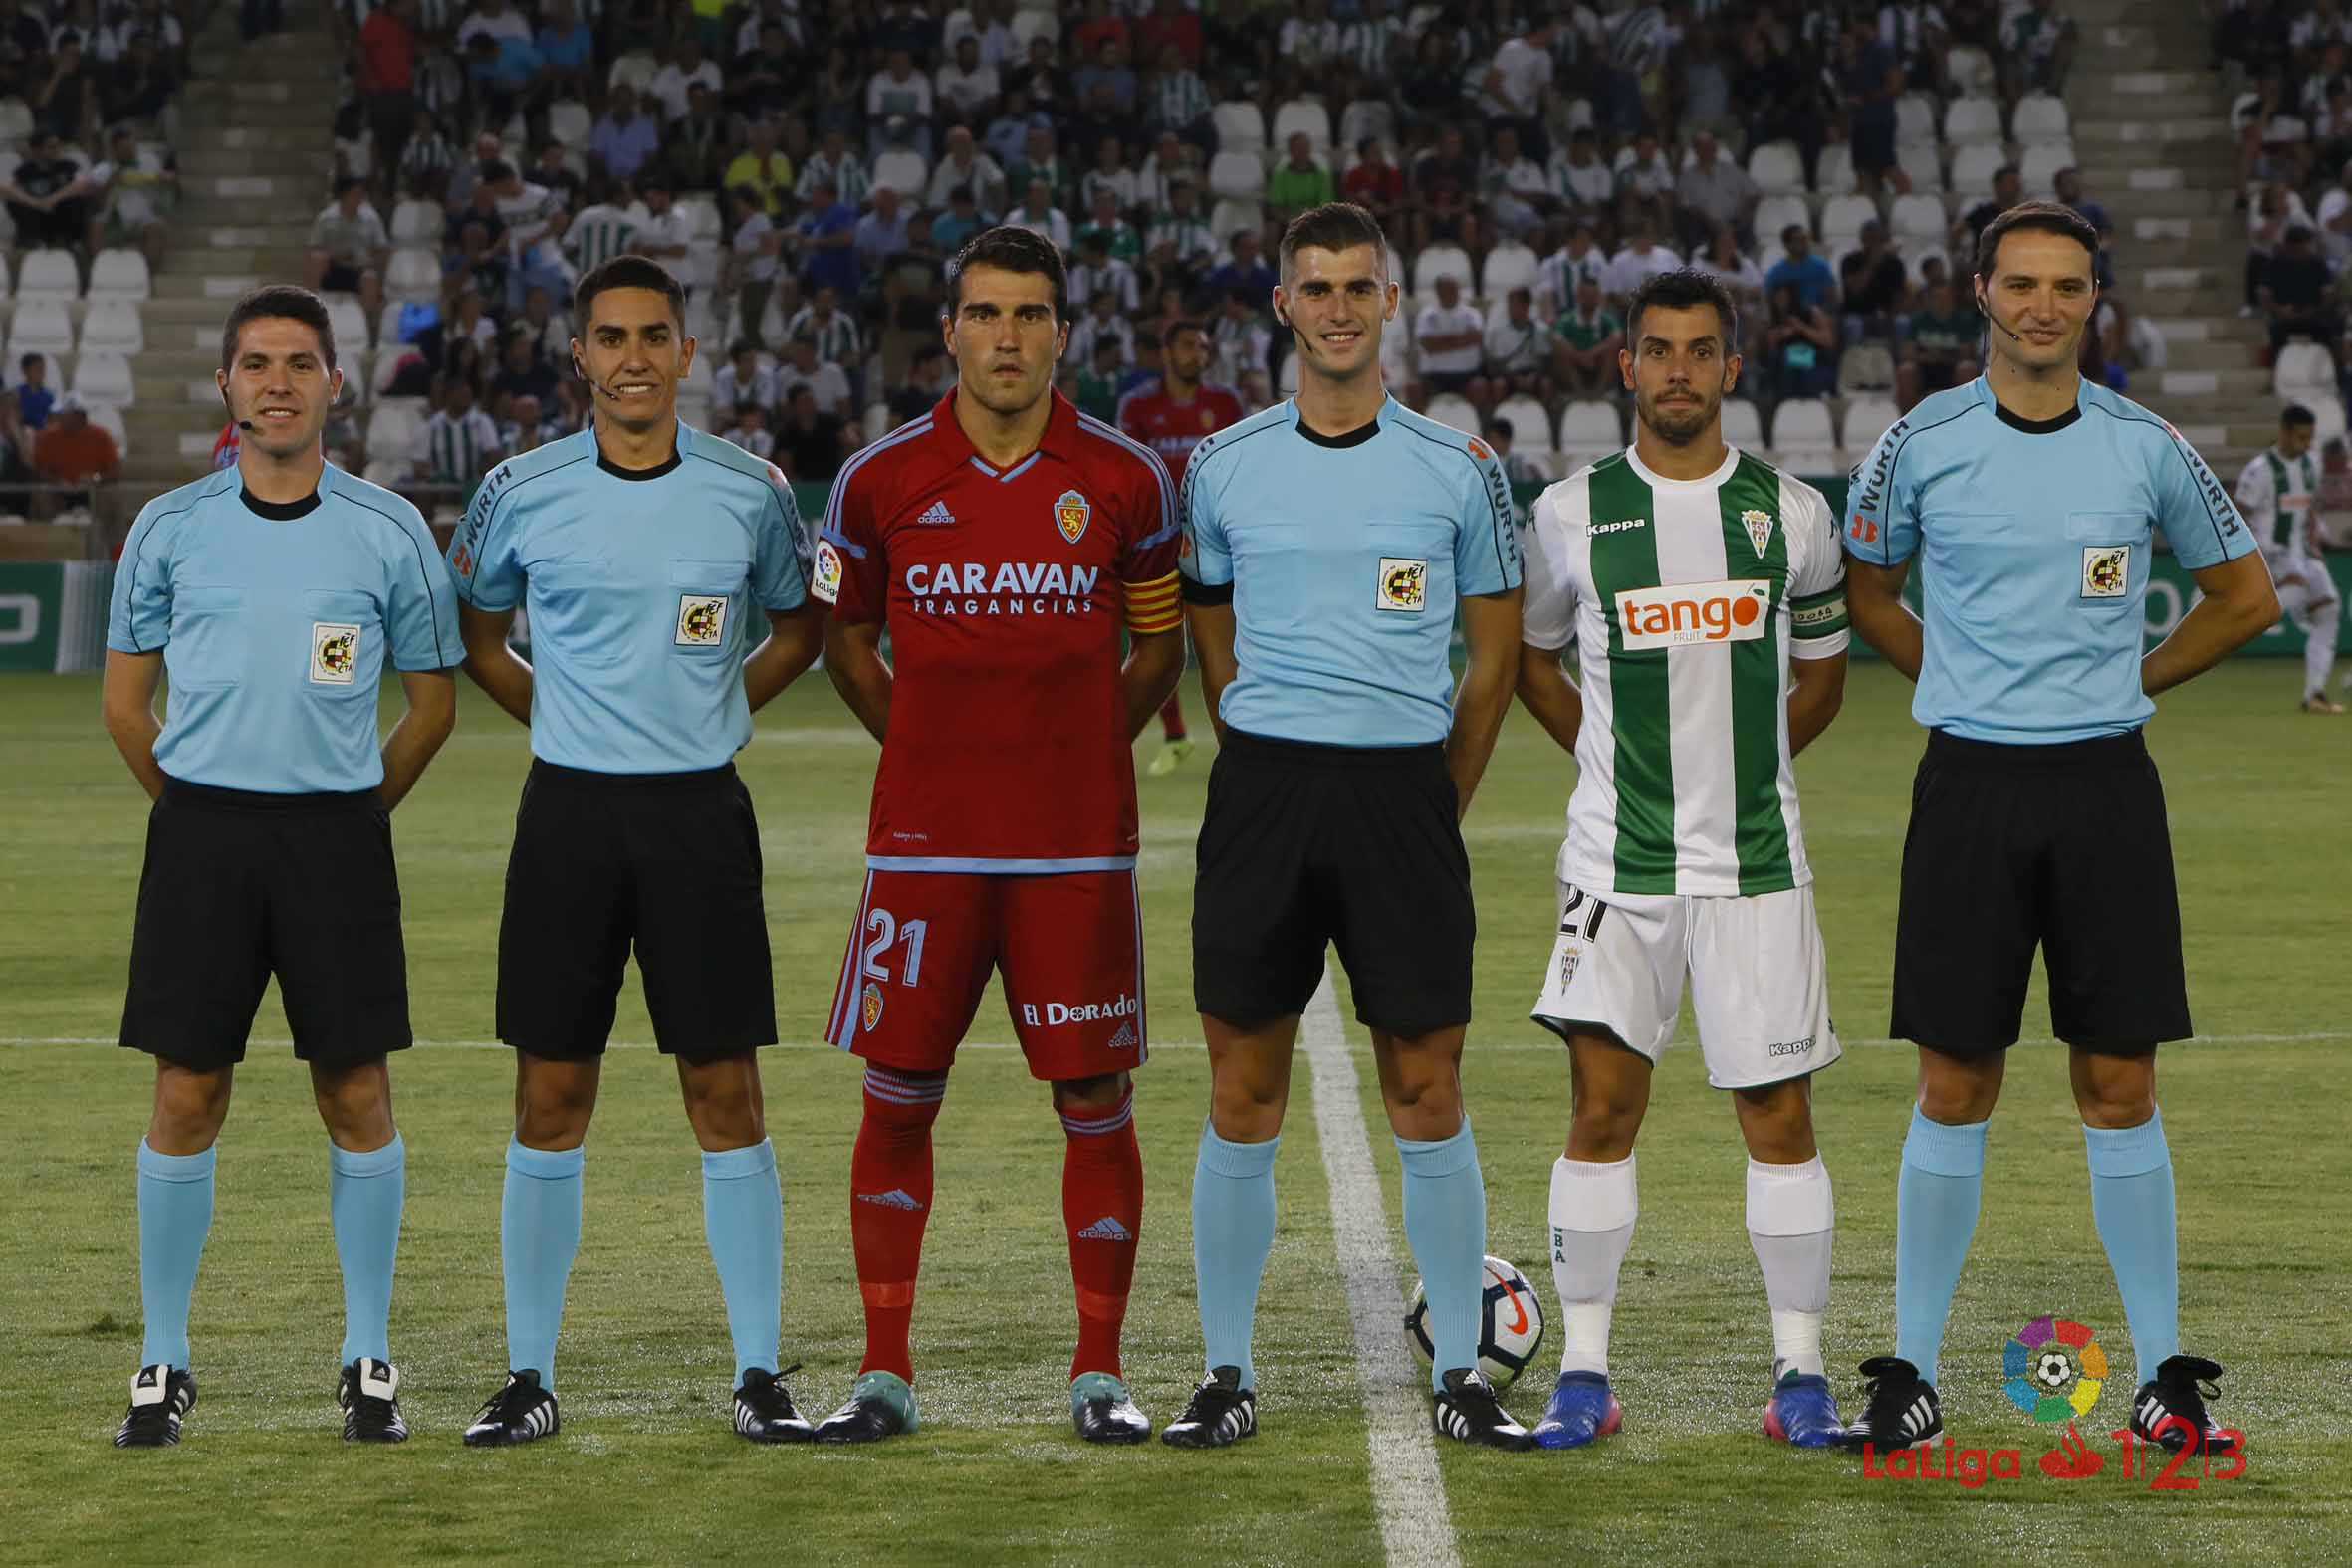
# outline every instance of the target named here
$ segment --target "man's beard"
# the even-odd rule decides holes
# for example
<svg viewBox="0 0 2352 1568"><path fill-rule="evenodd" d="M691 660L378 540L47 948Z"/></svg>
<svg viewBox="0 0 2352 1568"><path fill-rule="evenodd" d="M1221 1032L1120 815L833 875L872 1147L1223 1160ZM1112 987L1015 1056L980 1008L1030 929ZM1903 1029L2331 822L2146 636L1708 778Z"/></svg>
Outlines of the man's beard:
<svg viewBox="0 0 2352 1568"><path fill-rule="evenodd" d="M1693 388L1691 395L1697 400L1688 404L1662 408L1653 400L1642 400L1638 409L1643 421L1662 439L1677 445L1692 441L1712 424L1721 402L1708 400Z"/></svg>

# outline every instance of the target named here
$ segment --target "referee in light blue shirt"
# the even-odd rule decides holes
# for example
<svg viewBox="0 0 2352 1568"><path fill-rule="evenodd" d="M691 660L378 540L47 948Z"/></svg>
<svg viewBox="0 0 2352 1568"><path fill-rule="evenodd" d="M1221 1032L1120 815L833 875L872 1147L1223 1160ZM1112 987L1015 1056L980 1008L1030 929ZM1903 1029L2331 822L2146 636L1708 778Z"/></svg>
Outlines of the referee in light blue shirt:
<svg viewBox="0 0 2352 1568"><path fill-rule="evenodd" d="M1514 689L1519 645L1521 572L1509 487L1495 454L1481 442L1400 407L1381 385L1379 339L1400 302L1380 227L1362 207L1334 202L1299 215L1283 236L1274 310L1293 335L1301 369L1298 396L1204 439L1185 471L1180 582L1220 743L1198 846L1193 929L1197 1001L1211 1054L1214 1096L1194 1178L1195 1258L1209 1374L1163 1439L1180 1447L1221 1447L1256 1429L1251 1321L1275 1223L1273 1167L1301 1013L1323 978L1325 946L1335 943L1371 1040L1402 1161L1405 1232L1427 1283L1436 1431L1459 1440L1512 1449L1531 1444L1476 1370L1485 1229L1484 1187L1457 1077L1470 1004L1475 913L1459 819L1485 767ZM1467 637L1469 669L1457 692L1448 656L1457 611Z"/></svg>
<svg viewBox="0 0 2352 1568"><path fill-rule="evenodd" d="M516 820L498 952L497 1034L517 1051L517 1116L507 1156L502 1232L510 1375L465 1434L475 1446L533 1442L558 1430L553 1359L569 1272L580 1236L583 1154L624 967L633 945L659 1050L673 1057L703 1161L705 1229L726 1301L736 1357L735 1430L756 1442L806 1441L812 1433L777 1376L782 1242L780 1195L754 1051L777 1040L757 820L731 759L751 738L751 714L809 666L822 642L822 620L807 596L806 543L787 480L772 464L677 420L675 391L694 363L679 283L656 262L623 255L589 270L575 288L573 362L594 397L592 428L506 461L480 486L449 551L469 674L508 714L530 726L534 762ZM506 641L518 606L528 602L535 665L519 659Z"/></svg>
<svg viewBox="0 0 2352 1568"><path fill-rule="evenodd" d="M405 1437L388 1343L388 1315L404 1186L404 1149L390 1116L386 1053L411 1044L399 900L388 817L452 730L459 643L452 596L422 519L410 504L324 461L321 430L343 385L329 314L310 290L274 286L245 295L227 317L217 386L244 433L237 463L148 503L129 532L114 582L104 694L106 727L153 804L140 883L120 1040L157 1058L152 1116L136 1162L145 1345L118 1447L172 1445L196 1396L187 1337L189 1303L213 1207L215 1145L257 1008L273 973L279 981L296 1056L306 1062L328 1134L331 1210L345 1285L346 1332L338 1390L348 1440L394 1442ZM378 687L386 668L398 669L408 711L378 745ZM158 727L153 701L168 674L168 715Z"/></svg>
<svg viewBox="0 0 2352 1568"><path fill-rule="evenodd" d="M596 398L591 428L503 462L476 491L449 549L469 677L532 732L532 774L522 789L499 932L499 1038L515 1048L515 1135L507 1147L501 1241L506 1278L506 1379L465 1432L467 1444L522 1444L556 1434L555 1341L581 1231L581 1168L623 969L634 947L656 1044L673 1059L703 1160L703 1219L734 1338L736 1433L774 1445L811 1436L775 1368L785 1228L753 1051L776 1042L776 1006L760 880L760 829L733 758L750 740L750 716L817 659L824 624L808 599L807 544L784 472L677 419L677 385L695 366L678 280L643 256L614 256L582 277L572 299L572 364ZM532 666L505 642L524 601L532 614Z"/></svg>
<svg viewBox="0 0 2352 1568"><path fill-rule="evenodd" d="M1892 1034L1919 1044L1920 1090L1899 1176L1895 1354L1863 1363L1872 1394L1848 1441L1885 1450L1929 1441L1943 1429L1935 1385L1942 1332L1977 1218L1987 1133L2038 944L2048 973L2052 1030L2065 1044L2087 1151L2094 1222L2116 1276L2139 1365L2131 1425L2143 1442L2232 1448L2202 1403L2220 1366L2179 1352L2173 1169L2153 1094L2155 1046L2191 1035L2175 882L2162 789L2142 736L2158 693L2192 678L2263 630L2278 614L2269 576L2226 490L2170 424L2076 373L2080 336L2096 306L2096 231L2072 209L2036 201L2008 209L1983 231L1974 278L1992 348L1985 377L1926 398L1883 436L1852 478L1845 529L1852 626L1917 686L1913 713L1931 732L1914 789L1897 922ZM2142 606L2158 530L2203 590L2199 601L2160 646L2144 651ZM1915 619L1898 596L1916 558L1923 614Z"/></svg>

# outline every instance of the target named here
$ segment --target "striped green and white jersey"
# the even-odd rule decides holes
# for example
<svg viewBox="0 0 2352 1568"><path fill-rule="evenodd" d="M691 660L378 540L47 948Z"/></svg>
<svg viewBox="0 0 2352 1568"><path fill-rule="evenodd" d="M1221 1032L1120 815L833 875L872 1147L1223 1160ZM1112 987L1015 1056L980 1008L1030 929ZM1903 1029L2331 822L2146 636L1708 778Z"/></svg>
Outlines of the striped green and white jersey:
<svg viewBox="0 0 2352 1568"><path fill-rule="evenodd" d="M2309 451L2292 460L2283 458L2273 446L2246 463L2234 487L2234 497L2265 558L2301 556L2310 552L2312 516L2318 490L2318 470Z"/></svg>
<svg viewBox="0 0 2352 1568"><path fill-rule="evenodd" d="M599 202L583 210L571 221L562 243L582 273L629 249L635 237L637 223L625 209Z"/></svg>
<svg viewBox="0 0 2352 1568"><path fill-rule="evenodd" d="M1695 482L1660 479L1627 450L1545 489L1527 528L1524 640L1533 648L1576 650L1584 710L1575 755L1578 773L1558 864L1558 877L1592 894L1736 896L1782 890L1809 883L1785 722L1788 659L1840 656L1849 643L1838 530L1821 492L1735 448L1715 474Z"/></svg>

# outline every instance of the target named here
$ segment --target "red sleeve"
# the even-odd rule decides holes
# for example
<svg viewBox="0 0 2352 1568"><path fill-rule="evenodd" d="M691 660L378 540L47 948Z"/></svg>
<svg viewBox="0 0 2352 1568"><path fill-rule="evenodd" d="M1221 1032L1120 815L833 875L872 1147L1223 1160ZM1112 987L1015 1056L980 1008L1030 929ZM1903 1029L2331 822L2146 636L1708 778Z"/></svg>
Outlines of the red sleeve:
<svg viewBox="0 0 2352 1568"><path fill-rule="evenodd" d="M1137 453L1138 472L1129 488L1125 536L1118 567L1124 588L1126 625L1131 632L1147 635L1174 631L1182 621L1175 562L1180 533L1176 510L1176 489L1159 457L1147 450Z"/></svg>
<svg viewBox="0 0 2352 1568"><path fill-rule="evenodd" d="M872 623L886 619L888 566L874 513L878 477L861 465L834 485L816 547L811 590L817 598L830 605L833 618L852 623Z"/></svg>

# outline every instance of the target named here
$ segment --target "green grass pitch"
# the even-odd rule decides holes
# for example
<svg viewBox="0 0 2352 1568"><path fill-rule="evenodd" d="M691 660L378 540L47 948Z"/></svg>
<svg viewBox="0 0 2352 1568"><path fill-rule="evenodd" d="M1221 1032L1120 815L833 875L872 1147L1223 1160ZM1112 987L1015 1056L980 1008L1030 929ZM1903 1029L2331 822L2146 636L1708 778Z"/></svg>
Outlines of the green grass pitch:
<svg viewBox="0 0 2352 1568"><path fill-rule="evenodd" d="M393 1069L411 1183L392 1334L416 1439L388 1453L347 1450L332 1405L341 1294L327 1219L324 1132L282 1043L254 1047L222 1143L218 1208L192 1323L203 1397L178 1451L123 1456L108 1446L139 1348L131 1154L147 1114L148 1063L113 1047L143 826L142 802L100 730L94 679L16 678L0 693L0 1561L19 1562L380 1560L1373 1563L1382 1549L1305 1071L1279 1166L1283 1222L1260 1312L1263 1436L1225 1455L1086 1451L1067 1433L1064 1370L1074 1326L1058 1201L1061 1134L992 998L948 1094L915 1335L925 1431L876 1451L756 1450L728 1430L725 1321L701 1233L696 1152L630 980L588 1158L586 1232L565 1325L563 1438L522 1453L470 1453L456 1434L504 1368L496 1221L512 1068L489 1037L495 921L526 736L468 690L457 734L395 820L419 1038ZM1983 1217L1949 1333L1943 1390L1958 1444L2025 1451L2025 1478L1987 1485L1864 1480L1852 1458L1782 1452L1757 1436L1769 1350L1762 1288L1743 1229L1743 1152L1687 1038L1666 1060L1641 1148L1643 1208L1617 1310L1613 1362L1629 1420L1621 1438L1576 1456L1441 1453L1446 1498L1464 1562L2352 1562L2352 1444L2341 1416L2352 1278L2342 1073L2352 853L2343 807L2351 728L2294 714L2292 671L2249 661L2169 696L2151 736L2169 787L2200 1044L2166 1050L2159 1088L2179 1175L2185 1342L2228 1364L2220 1415L2252 1435L2243 1477L2171 1492L2124 1480L2108 1430L2127 1419L2131 1346L2090 1219L2081 1140L2056 1049L2021 1047L1996 1120ZM842 1396L861 1344L844 1191L859 1072L817 1041L855 900L873 749L816 675L772 707L740 764L761 806L784 1047L763 1057L788 1216L785 1349L803 1405L824 1411ZM1883 1035L1898 856L1920 738L1890 671L1856 666L1844 715L1799 767L1845 1056L1815 1087L1840 1220L1827 1347L1850 1410L1856 1359L1890 1345L1894 1169L1911 1094L1912 1054ZM1560 1052L1523 1018L1550 938L1551 865L1572 769L1515 715L1468 824L1483 922L1467 1085L1491 1194L1491 1249L1519 1260L1549 1304L1543 1206L1567 1111ZM1164 1422L1198 1372L1187 1197L1208 1072L1188 992L1189 868L1207 756L1169 781L1143 780L1144 886L1156 1048L1137 1101L1149 1181L1127 1366L1142 1405ZM2033 1469L2051 1440L2001 1399L2000 1346L2018 1325L2049 1311L2088 1321L2121 1365L2090 1420L2108 1470L2064 1483ZM1359 1078L1393 1225L1397 1167L1367 1065ZM1512 1398L1530 1421L1550 1381L1540 1366ZM256 1037L284 1038L274 994ZM2038 983L2025 1027L2047 1031Z"/></svg>

